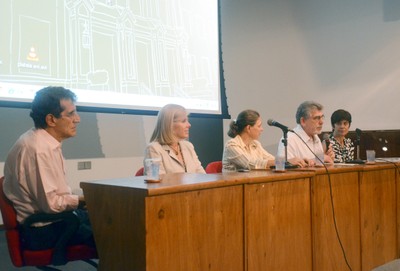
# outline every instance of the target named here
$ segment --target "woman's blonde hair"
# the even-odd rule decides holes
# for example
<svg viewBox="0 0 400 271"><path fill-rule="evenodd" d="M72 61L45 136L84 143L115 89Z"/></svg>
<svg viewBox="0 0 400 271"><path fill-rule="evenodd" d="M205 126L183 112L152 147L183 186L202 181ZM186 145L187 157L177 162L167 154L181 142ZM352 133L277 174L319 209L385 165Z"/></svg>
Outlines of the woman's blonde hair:
<svg viewBox="0 0 400 271"><path fill-rule="evenodd" d="M183 106L175 104L167 104L160 110L158 114L156 126L154 130L150 140L151 142L156 141L163 145L167 145L171 144L177 140L173 133L173 124L177 117L183 115L181 114L187 115L186 109Z"/></svg>

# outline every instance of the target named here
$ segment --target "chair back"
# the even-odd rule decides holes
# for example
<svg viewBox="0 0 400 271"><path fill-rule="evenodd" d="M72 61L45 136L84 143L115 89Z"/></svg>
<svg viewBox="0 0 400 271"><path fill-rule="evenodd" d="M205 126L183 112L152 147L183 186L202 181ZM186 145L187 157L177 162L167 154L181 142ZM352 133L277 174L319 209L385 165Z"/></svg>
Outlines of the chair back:
<svg viewBox="0 0 400 271"><path fill-rule="evenodd" d="M3 220L5 231L6 238L8 246L8 249L12 263L17 267L21 267L24 266L24 263L21 252L20 236L18 228L19 222L18 224L16 212L13 206L11 201L5 196L3 189L4 175L0 179L0 208Z"/></svg>
<svg viewBox="0 0 400 271"><path fill-rule="evenodd" d="M216 173L221 173L222 171L222 161L213 161L215 162L211 162L206 166L205 170L207 174Z"/></svg>
<svg viewBox="0 0 400 271"><path fill-rule="evenodd" d="M19 223L17 220L17 215L11 201L5 196L3 188L4 177L0 177L0 208L3 220L5 231L9 254L13 265L17 267L30 266L39 266L43 267L52 263L52 256L54 252L54 249L34 250L23 249L21 245L21 239L19 229ZM66 256L68 261L82 260L96 267L97 263L89 259L97 259L98 257L96 249L83 244L79 244L67 247ZM56 268L51 270L57 270Z"/></svg>
<svg viewBox="0 0 400 271"><path fill-rule="evenodd" d="M135 175L136 176L143 176L144 174L144 168L142 167L138 170L137 171Z"/></svg>

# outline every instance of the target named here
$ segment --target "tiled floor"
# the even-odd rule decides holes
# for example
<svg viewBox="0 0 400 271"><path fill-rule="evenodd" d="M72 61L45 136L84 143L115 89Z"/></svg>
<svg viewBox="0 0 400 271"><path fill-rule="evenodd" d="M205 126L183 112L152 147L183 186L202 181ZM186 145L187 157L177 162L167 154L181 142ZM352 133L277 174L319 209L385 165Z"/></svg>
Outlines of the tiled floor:
<svg viewBox="0 0 400 271"><path fill-rule="evenodd" d="M397 259L383 265L372 270L370 271L399 271L400 269L400 259Z"/></svg>

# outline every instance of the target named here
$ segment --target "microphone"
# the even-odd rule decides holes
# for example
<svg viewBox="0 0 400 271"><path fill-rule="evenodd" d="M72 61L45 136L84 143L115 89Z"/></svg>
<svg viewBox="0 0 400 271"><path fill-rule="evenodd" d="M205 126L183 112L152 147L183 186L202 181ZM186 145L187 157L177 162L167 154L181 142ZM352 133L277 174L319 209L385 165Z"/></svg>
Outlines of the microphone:
<svg viewBox="0 0 400 271"><path fill-rule="evenodd" d="M347 161L344 161L347 163L362 164L366 163L364 161L360 159L360 140L362 131L360 129L356 128L355 130L356 134L356 138L354 144L355 142L356 150L356 159Z"/></svg>
<svg viewBox="0 0 400 271"><path fill-rule="evenodd" d="M291 131L291 132L293 131L286 126L274 120L270 119L267 122L269 126L274 126L279 128L285 131Z"/></svg>
<svg viewBox="0 0 400 271"><path fill-rule="evenodd" d="M355 145L356 144L358 146L360 145L361 133L363 132L359 129L357 128L355 129L356 135Z"/></svg>
<svg viewBox="0 0 400 271"><path fill-rule="evenodd" d="M324 141L326 145L326 149L328 150L330 143L330 141L329 134L324 134L323 137L323 141Z"/></svg>
<svg viewBox="0 0 400 271"><path fill-rule="evenodd" d="M362 131L360 129L356 128L355 130L357 138L360 139Z"/></svg>

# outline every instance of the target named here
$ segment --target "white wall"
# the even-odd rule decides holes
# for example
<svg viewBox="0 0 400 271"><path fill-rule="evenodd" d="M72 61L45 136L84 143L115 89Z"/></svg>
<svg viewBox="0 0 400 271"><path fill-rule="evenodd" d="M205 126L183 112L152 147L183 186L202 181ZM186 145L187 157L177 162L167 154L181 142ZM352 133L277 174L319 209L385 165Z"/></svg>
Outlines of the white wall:
<svg viewBox="0 0 400 271"><path fill-rule="evenodd" d="M340 108L349 110L353 116L353 129L358 128L363 130L382 129L400 129L399 116L400 108L397 104L399 99L400 71L400 1L387 0L339 0L331 1L309 0L241 0L222 0L222 28L223 56L229 109L233 118L242 110L249 108L259 110L265 122L270 117L289 126L295 126L295 112L298 105L305 100L316 100L325 106L326 120L324 130L330 130L330 116L333 111ZM271 127L265 127L261 141L272 153L276 153L276 145L281 135L281 130Z"/></svg>

